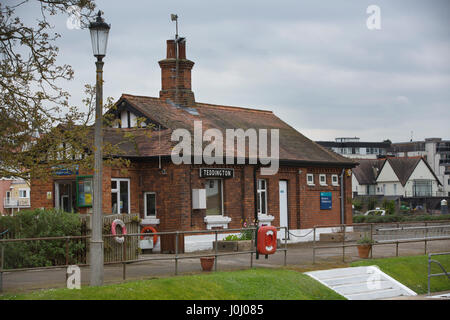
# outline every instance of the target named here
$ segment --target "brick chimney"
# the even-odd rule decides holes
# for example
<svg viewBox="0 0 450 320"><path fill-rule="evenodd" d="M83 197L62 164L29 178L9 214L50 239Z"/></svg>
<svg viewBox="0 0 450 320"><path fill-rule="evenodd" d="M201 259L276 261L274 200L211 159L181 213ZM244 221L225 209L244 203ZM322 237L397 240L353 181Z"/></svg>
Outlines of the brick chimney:
<svg viewBox="0 0 450 320"><path fill-rule="evenodd" d="M178 38L178 62L177 59L176 44L175 40L167 40L167 58L158 62L161 68L161 72L162 88L160 92L160 98L164 100L169 99L176 104L187 107L195 107L195 101L194 94L191 89L191 73L194 63L186 58L186 42L184 38Z"/></svg>

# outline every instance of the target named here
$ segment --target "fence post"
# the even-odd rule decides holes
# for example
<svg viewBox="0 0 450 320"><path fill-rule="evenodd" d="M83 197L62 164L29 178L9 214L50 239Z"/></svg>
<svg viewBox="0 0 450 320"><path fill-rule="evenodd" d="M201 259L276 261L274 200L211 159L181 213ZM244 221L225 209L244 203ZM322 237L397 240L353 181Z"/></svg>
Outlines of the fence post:
<svg viewBox="0 0 450 320"><path fill-rule="evenodd" d="M427 252L427 239L426 241L428 234L428 224L429 223L425 222L425 234L424 253L426 256Z"/></svg>
<svg viewBox="0 0 450 320"><path fill-rule="evenodd" d="M288 238L287 231L288 233L287 227L284 227L285 231L285 244L284 259L284 266L288 265L287 264L287 236Z"/></svg>
<svg viewBox="0 0 450 320"><path fill-rule="evenodd" d="M215 230L215 254L214 258L215 256L214 263L214 270L217 271L217 259L218 243L218 232L219 231Z"/></svg>
<svg viewBox="0 0 450 320"><path fill-rule="evenodd" d="M346 227L347 226L343 225L343 233L342 248L343 262L345 262L345 237Z"/></svg>
<svg viewBox="0 0 450 320"><path fill-rule="evenodd" d="M4 259L4 245L1 245L1 252L0 269L0 292L3 292L3 277Z"/></svg>
<svg viewBox="0 0 450 320"><path fill-rule="evenodd" d="M179 231L176 231L176 237L175 241L176 239L175 248L175 275L178 275L178 247L179 235Z"/></svg>
<svg viewBox="0 0 450 320"><path fill-rule="evenodd" d="M370 226L370 238L372 244L373 241L373 223L371 223ZM370 252L370 257L372 260L373 256L373 250L374 246L372 245Z"/></svg>
<svg viewBox="0 0 450 320"><path fill-rule="evenodd" d="M429 254L428 257L428 297L430 294L430 286L431 270L431 254Z"/></svg>
<svg viewBox="0 0 450 320"><path fill-rule="evenodd" d="M67 236L65 244L65 256L66 254L65 258L67 259L65 261L66 267L69 263L69 239Z"/></svg>
<svg viewBox="0 0 450 320"><path fill-rule="evenodd" d="M127 279L126 278L126 263L124 262L126 259L127 252L126 247L126 242L127 244L126 237L127 239L126 235L124 235L123 250L122 260L123 264L123 280Z"/></svg>
<svg viewBox="0 0 450 320"><path fill-rule="evenodd" d="M315 254L316 238L316 226L314 226L313 229L313 264L315 264Z"/></svg>

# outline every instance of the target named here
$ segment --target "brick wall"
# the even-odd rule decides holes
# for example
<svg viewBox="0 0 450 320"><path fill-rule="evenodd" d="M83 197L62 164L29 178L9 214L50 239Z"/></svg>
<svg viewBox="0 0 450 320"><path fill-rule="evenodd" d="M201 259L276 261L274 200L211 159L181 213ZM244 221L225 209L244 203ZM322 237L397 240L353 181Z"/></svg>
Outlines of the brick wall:
<svg viewBox="0 0 450 320"><path fill-rule="evenodd" d="M136 162L129 168L120 170L105 167L103 177L103 208L105 213L111 213L111 178L130 178L130 199L131 213L137 213L144 219L144 192L156 192L157 217L161 223L156 228L161 231L186 230L203 230L207 228L204 219L207 210L192 210L192 189L204 188L206 179L199 177L199 167L206 167L202 165L181 165L177 166L169 162L163 162L164 175L158 167L158 161ZM331 174L340 175L341 169L337 168L281 167L276 175L270 176L262 176L257 169L257 179L267 179L267 213L275 218L272 224L276 226L280 225L279 206L279 180L286 180L288 184L288 220L290 229L298 229L311 228L315 225L334 224L341 224L340 203L340 186L331 186ZM224 215L233 218L227 228L241 228L241 220L253 221L255 216L254 181L254 167L246 165L219 165L213 167L234 168L234 178L223 179L223 186ZM42 181L32 180L31 197L31 203L34 208L47 207L54 207L54 180ZM345 199L346 223L351 224L352 220L351 199L351 177L345 174ZM332 210L320 210L320 192L332 192ZM315 178L315 186L307 186L306 179L306 173L313 173ZM320 186L318 180L319 174L326 174L327 180L327 186ZM52 192L52 199L47 199L47 191ZM85 213L90 209L82 208L80 212Z"/></svg>

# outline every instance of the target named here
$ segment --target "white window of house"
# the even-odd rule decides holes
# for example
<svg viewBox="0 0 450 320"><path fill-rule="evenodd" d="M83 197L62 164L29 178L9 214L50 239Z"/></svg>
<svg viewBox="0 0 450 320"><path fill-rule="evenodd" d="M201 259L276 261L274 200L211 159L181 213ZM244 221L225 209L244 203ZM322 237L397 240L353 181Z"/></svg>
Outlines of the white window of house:
<svg viewBox="0 0 450 320"><path fill-rule="evenodd" d="M27 193L28 195L27 189L19 189L19 197L22 198L28 198Z"/></svg>
<svg viewBox="0 0 450 320"><path fill-rule="evenodd" d="M321 174L320 173L319 178L320 185L327 185L326 180L326 174Z"/></svg>
<svg viewBox="0 0 450 320"><path fill-rule="evenodd" d="M310 185L314 185L314 175L312 174L307 174L307 184Z"/></svg>
<svg viewBox="0 0 450 320"><path fill-rule="evenodd" d="M113 214L126 213L130 213L130 179L124 178L112 178L111 181L111 190L112 212Z"/></svg>
<svg viewBox="0 0 450 320"><path fill-rule="evenodd" d="M223 184L221 179L207 179L205 183L206 195L206 216L213 215L223 215L223 188L222 184Z"/></svg>
<svg viewBox="0 0 450 320"><path fill-rule="evenodd" d="M338 179L338 175L334 174L332 176L332 185L337 186L339 183Z"/></svg>
<svg viewBox="0 0 450 320"><path fill-rule="evenodd" d="M257 193L258 197L257 206L257 210L258 214L267 214L267 181L264 179L259 179L257 182Z"/></svg>
<svg viewBox="0 0 450 320"><path fill-rule="evenodd" d="M393 187L394 191L394 195L397 195L397 184L394 184Z"/></svg>
<svg viewBox="0 0 450 320"><path fill-rule="evenodd" d="M144 210L145 218L156 218L156 193L154 192L145 192L144 195Z"/></svg>

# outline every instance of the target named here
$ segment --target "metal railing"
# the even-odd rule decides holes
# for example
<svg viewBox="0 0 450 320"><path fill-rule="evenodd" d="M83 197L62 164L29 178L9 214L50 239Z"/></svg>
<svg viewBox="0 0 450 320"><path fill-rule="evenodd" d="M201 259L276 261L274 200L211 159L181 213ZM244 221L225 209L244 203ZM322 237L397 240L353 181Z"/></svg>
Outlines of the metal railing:
<svg viewBox="0 0 450 320"><path fill-rule="evenodd" d="M104 265L122 264L123 270L123 280L126 280L126 265L148 261L169 260L174 260L175 266L175 275L178 275L178 261L184 259L190 259L204 257L215 257L214 262L214 271L217 271L217 258L223 256L237 255L246 254L250 254L250 269L253 265L254 255L257 254L255 236L255 231L253 234L253 245L251 250L227 252L219 252L218 247L219 234L241 232L245 230L256 230L256 228L247 228L243 229L231 229L209 230L183 231L160 232L150 233L139 233L116 235L109 234L103 236L103 238L118 237L124 237L122 244L123 252L121 261L104 262ZM86 236L41 237L37 238L9 239L0 239L0 251L1 255L0 262L0 292L2 292L3 284L3 273L16 272L34 270L44 270L62 268L66 268L70 265L77 265L81 267L89 266L89 263L70 263L69 256L69 241L87 239L92 237L88 235ZM65 240L65 263L61 265L37 267L22 268L4 269L5 257L4 248L9 243L13 243L31 241L53 241L56 240ZM175 254L163 254L164 256L140 258L136 259L126 259L127 255L127 242L133 237L140 237L142 236L151 238L155 235L159 236L164 235L175 235ZM187 234L193 235L210 234L214 234L215 241L213 247L212 252L208 253L204 252L200 253L186 254L180 252L179 241L181 236ZM287 227L277 227L277 230L284 229L284 248L277 248L277 251L284 252L284 266L286 266L287 260Z"/></svg>
<svg viewBox="0 0 450 320"><path fill-rule="evenodd" d="M442 265L439 261L430 258L433 256L444 255L450 255L450 251L445 253L429 253L428 256L428 296L430 296L431 290L431 278L433 277L442 276L446 276L450 281L450 275ZM443 273L432 274L431 271L431 264L433 263L437 264L440 267L443 272Z"/></svg>
<svg viewBox="0 0 450 320"><path fill-rule="evenodd" d="M331 249L342 248L342 261L345 262L345 249L349 247L355 247L359 246L356 240L352 241L346 240L347 228L363 227L367 227L368 231L360 231L366 234L372 242L372 248L370 251L370 258L373 258L373 247L379 245L385 245L396 244L396 255L398 258L399 248L400 244L405 243L424 242L424 254L427 254L427 245L429 241L446 240L450 240L450 236L429 236L429 229L446 227L450 227L450 220L444 220L442 221L437 221L423 222L423 221L387 223L386 224L396 225L396 228L377 228L381 223L361 223L348 225L344 224L326 225L317 225L313 227L313 245L312 256L313 264L315 264L316 256L316 251L322 249ZM376 240L373 238L379 234L375 233L381 230L408 230L411 229L425 229L425 237L417 238L392 239L386 240ZM341 244L331 245L317 245L316 230L322 228L335 228L340 231L342 238ZM400 227L406 224L425 224L425 226L415 227ZM430 226L429 224L439 224L441 223L444 225L434 225Z"/></svg>
<svg viewBox="0 0 450 320"><path fill-rule="evenodd" d="M30 198L6 198L8 197L4 198L4 208L23 208L30 207Z"/></svg>

